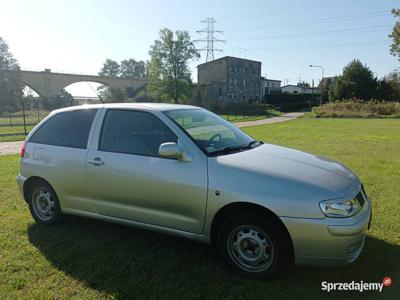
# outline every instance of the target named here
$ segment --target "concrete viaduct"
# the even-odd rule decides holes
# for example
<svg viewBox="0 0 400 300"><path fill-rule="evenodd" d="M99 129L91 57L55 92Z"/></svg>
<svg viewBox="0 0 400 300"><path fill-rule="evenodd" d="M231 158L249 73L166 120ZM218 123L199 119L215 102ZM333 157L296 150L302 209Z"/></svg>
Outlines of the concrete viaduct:
<svg viewBox="0 0 400 300"><path fill-rule="evenodd" d="M123 78L91 75L85 75L61 73L53 73L50 69L46 69L40 72L34 71L21 71L21 78L22 82L33 90L42 97L49 98L60 92L66 87L71 84L79 82L96 82L111 87L116 87L122 89L132 87L136 90L142 87L147 83L147 79L139 78L127 79ZM15 76L14 71L9 71L5 73L9 76Z"/></svg>

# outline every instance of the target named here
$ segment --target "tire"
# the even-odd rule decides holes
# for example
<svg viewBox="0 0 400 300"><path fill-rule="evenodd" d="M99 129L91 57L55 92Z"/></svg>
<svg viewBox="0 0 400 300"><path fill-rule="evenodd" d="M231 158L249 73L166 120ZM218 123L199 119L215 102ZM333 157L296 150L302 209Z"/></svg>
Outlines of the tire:
<svg viewBox="0 0 400 300"><path fill-rule="evenodd" d="M46 182L42 180L38 180L33 183L29 188L28 195L28 203L30 212L35 221L40 224L53 225L58 223L62 220L62 216L60 204L57 196L55 192L51 186Z"/></svg>
<svg viewBox="0 0 400 300"><path fill-rule="evenodd" d="M238 215L234 215L230 217L223 223L219 229L217 239L217 247L219 255L223 258L232 269L243 276L253 278L270 278L277 274L280 270L289 265L290 259L290 243L287 239L287 235L281 227L275 220L271 220L268 216L249 212Z"/></svg>

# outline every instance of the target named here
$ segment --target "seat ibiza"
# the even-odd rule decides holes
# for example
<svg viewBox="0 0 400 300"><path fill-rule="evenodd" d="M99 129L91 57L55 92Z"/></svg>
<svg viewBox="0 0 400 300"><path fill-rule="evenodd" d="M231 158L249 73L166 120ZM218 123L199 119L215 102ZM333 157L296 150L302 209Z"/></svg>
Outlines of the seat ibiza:
<svg viewBox="0 0 400 300"><path fill-rule="evenodd" d="M371 202L357 176L342 164L319 156L254 140L232 124L207 110L192 106L165 104L107 104L72 107L54 111L36 126L27 137L21 153L20 173L17 177L21 192L36 222L51 225L59 222L64 214L70 214L130 225L149 230L172 234L212 244L224 260L237 272L250 277L267 277L291 263L314 265L337 265L350 263L356 259L362 250L371 215Z"/></svg>

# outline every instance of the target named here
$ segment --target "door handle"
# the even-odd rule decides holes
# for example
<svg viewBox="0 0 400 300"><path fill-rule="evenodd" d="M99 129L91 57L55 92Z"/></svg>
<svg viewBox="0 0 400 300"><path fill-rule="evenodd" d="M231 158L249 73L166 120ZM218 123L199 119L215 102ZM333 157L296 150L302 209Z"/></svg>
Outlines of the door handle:
<svg viewBox="0 0 400 300"><path fill-rule="evenodd" d="M96 166L104 165L104 161L101 160L101 158L97 157L96 158L88 160L87 162Z"/></svg>

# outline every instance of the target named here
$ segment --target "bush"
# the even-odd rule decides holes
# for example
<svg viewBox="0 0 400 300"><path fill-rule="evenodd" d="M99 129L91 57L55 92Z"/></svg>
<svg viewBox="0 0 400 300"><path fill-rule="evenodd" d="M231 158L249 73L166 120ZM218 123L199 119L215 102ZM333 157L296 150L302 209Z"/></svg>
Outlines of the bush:
<svg viewBox="0 0 400 300"><path fill-rule="evenodd" d="M389 102L373 100L368 101L364 101L357 99L348 99L346 100L338 101L327 103L322 106L313 108L313 112L316 117L361 117L384 116L391 116L400 117L400 102Z"/></svg>

